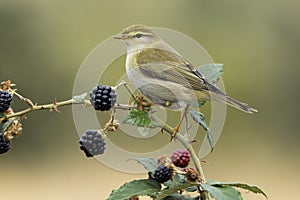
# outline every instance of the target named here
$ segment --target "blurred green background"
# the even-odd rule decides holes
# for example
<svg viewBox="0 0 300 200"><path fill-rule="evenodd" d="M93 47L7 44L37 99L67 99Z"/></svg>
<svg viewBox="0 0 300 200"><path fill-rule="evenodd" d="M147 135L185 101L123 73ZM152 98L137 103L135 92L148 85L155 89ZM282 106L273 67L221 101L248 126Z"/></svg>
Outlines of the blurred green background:
<svg viewBox="0 0 300 200"><path fill-rule="evenodd" d="M223 133L213 153L206 158L209 163L204 166L207 178L223 181L240 181L260 186L272 200L295 199L298 193L300 175L299 171L300 163L300 138L299 131L300 107L298 103L300 87L299 77L300 27L299 1L292 0L252 1L227 0L203 1L196 0L184 1L177 0L153 1L92 1L68 0L64 1L0 0L0 80L12 79L20 93L41 104L49 102L54 99L63 100L71 97L74 79L82 62L91 50L102 41L115 34L131 24L140 23L150 26L170 28L190 36L203 45L216 62L225 63L225 73L223 77L227 93L234 97L245 101L259 109L259 114L247 115L229 107ZM72 117L71 107L61 108L62 113L37 112L30 114L24 122L24 131L22 136L13 141L13 146L9 153L0 156L1 181L1 199L12 200L41 199L45 200L62 199L66 200L89 199L105 199L113 188L117 188L125 182L137 178L145 178L146 174L126 174L111 169L92 159L86 159L78 146L79 137L75 129ZM243 192L246 200L263 199L263 197ZM15 99L13 105L16 110L27 107Z"/></svg>

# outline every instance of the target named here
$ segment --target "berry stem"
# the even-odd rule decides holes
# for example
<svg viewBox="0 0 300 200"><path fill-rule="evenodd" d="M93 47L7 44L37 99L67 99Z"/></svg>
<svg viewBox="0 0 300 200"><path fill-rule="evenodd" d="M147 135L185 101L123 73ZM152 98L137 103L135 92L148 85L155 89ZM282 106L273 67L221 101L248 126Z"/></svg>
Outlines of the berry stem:
<svg viewBox="0 0 300 200"><path fill-rule="evenodd" d="M24 97L18 93L17 94L16 89L9 89L9 90L12 94L17 96L20 100L25 102L31 107L35 106L34 105L30 99Z"/></svg>

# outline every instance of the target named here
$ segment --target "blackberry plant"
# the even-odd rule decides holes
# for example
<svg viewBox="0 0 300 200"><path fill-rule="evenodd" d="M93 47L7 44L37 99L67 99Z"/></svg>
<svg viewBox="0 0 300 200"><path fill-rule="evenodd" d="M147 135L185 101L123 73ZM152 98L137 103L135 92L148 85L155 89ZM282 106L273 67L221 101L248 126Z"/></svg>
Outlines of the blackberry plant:
<svg viewBox="0 0 300 200"><path fill-rule="evenodd" d="M180 133L174 134L174 128L159 119L151 109L153 104L140 96L135 96L127 84L123 82L114 87L100 84L87 93L82 94L65 101L59 101L53 100L50 104L39 105L34 103L29 99L24 97L18 93L10 81L1 82L0 93L0 154L7 152L10 148L10 144L12 140L21 135L23 128L22 121L30 112L42 110L47 110L60 112L59 108L63 106L72 105L76 105L93 106L96 111L111 111L110 118L102 130L87 130L82 136L79 141L80 148L88 158L103 154L106 148L105 136L110 132L116 132L120 126L115 114L116 110L120 109L127 113L123 123L130 124L142 128L159 128L164 132L168 133L172 139L174 139L183 145L184 150L176 150L170 157L164 156L158 159L152 158L135 158L136 161L143 165L149 174L148 178L130 181L121 186L119 189L113 190L107 200L139 199L139 196L148 196L155 200L166 199L182 200L195 199L208 200L212 198L219 200L223 199L238 200L242 199L241 193L236 188L242 189L267 196L262 190L257 187L242 183L234 182L226 182L210 180L206 180L198 155L194 150L193 143L187 137ZM186 110L186 114L190 114L191 118L201 126L207 135L208 142L213 150L214 144L212 136L204 116L201 112L193 110ZM208 78L217 80L223 70L221 64L208 64L200 67L207 73L202 73ZM124 104L116 103L116 91L121 86L125 86L134 101L130 104ZM27 109L16 112L10 104L15 96L28 105ZM198 107L203 106L205 102L199 102Z"/></svg>

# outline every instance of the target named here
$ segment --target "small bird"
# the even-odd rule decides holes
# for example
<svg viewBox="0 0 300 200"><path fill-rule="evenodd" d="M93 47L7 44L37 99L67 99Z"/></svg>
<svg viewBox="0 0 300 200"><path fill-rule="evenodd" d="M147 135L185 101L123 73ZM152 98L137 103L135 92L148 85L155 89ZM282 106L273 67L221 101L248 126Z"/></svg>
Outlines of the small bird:
<svg viewBox="0 0 300 200"><path fill-rule="evenodd" d="M224 103L247 113L258 112L246 104L232 98L228 96L215 85L205 78L195 67L168 44L160 38L158 34L154 32L153 28L142 25L132 25L123 30L119 35L114 36L115 39L123 40L127 49L126 66L126 72L130 81L142 94L150 99L153 103L172 109L180 109L184 108L186 112L190 105L195 102L202 101L213 100ZM175 128L175 132L179 130L180 124Z"/></svg>

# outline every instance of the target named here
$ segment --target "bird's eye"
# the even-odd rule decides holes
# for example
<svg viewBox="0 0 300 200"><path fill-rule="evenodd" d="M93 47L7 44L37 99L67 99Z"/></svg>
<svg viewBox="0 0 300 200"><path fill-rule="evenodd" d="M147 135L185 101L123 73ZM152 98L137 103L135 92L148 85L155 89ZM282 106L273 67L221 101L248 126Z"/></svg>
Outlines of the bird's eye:
<svg viewBox="0 0 300 200"><path fill-rule="evenodd" d="M142 36L142 34L136 34L135 37L137 38L141 38Z"/></svg>

